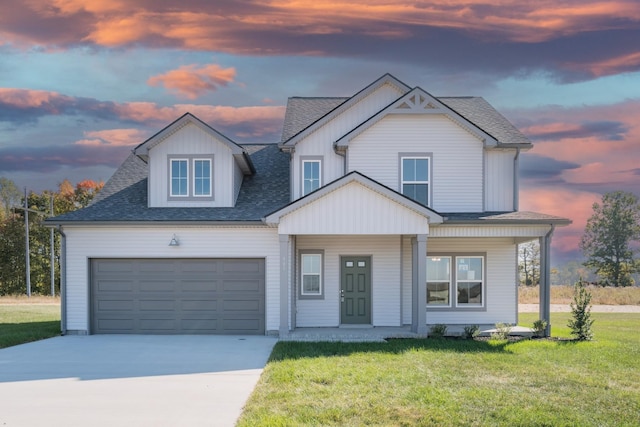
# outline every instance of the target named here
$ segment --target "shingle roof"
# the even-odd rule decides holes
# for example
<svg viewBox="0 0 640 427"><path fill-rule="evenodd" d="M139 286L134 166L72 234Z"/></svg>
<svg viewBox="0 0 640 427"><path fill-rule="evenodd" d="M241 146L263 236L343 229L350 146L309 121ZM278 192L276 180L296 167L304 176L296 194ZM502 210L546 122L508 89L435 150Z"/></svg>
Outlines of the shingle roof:
<svg viewBox="0 0 640 427"><path fill-rule="evenodd" d="M481 97L437 97L438 100L476 126L492 136L502 144L530 144L529 140L503 116ZM330 112L349 98L316 98L294 97L288 100L283 129L282 142L287 140Z"/></svg>
<svg viewBox="0 0 640 427"><path fill-rule="evenodd" d="M509 144L530 144L530 142L523 134L485 100L481 97L438 97L437 99L477 126L497 139L500 143Z"/></svg>
<svg viewBox="0 0 640 427"><path fill-rule="evenodd" d="M311 98L301 97L290 97L288 101L284 120L282 137L281 141L286 141L341 104L349 98L341 97L315 97Z"/></svg>
<svg viewBox="0 0 640 427"><path fill-rule="evenodd" d="M275 144L266 145L246 145L242 147L247 150L256 169L256 173L251 176L245 176L235 207L199 208L148 208L147 202L148 165L132 153L114 174L89 207L47 220L54 224L68 222L94 222L183 221L187 222L208 221L259 221L267 214L289 203L289 155L281 152Z"/></svg>
<svg viewBox="0 0 640 427"><path fill-rule="evenodd" d="M518 211L516 212L488 212L466 213L442 213L441 215L446 218L445 224L458 223L498 223L507 224L511 223L520 224L552 224L567 225L571 223L570 219L546 214L527 211Z"/></svg>

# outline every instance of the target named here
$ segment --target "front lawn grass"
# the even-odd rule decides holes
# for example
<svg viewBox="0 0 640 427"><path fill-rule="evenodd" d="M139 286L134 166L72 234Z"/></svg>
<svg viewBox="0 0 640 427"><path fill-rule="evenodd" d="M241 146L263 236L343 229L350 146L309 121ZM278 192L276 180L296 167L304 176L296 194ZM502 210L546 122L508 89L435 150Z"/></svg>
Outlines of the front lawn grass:
<svg viewBox="0 0 640 427"><path fill-rule="evenodd" d="M0 348L3 348L29 342L60 335L60 306L55 304L24 304L0 304Z"/></svg>
<svg viewBox="0 0 640 427"><path fill-rule="evenodd" d="M277 343L256 389L249 400L238 426L357 425L414 426L640 426L640 314L593 313L595 340L590 342L575 342L566 340L472 341L446 339L392 340L387 343ZM552 313L553 336L570 336L566 325L570 313ZM536 314L521 315L521 324L528 327L537 318Z"/></svg>

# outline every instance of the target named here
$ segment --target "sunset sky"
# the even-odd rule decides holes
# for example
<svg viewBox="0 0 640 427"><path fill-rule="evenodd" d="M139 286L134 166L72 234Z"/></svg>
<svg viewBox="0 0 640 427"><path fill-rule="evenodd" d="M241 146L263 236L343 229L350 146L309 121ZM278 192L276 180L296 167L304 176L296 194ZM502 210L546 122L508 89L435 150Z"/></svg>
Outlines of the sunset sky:
<svg viewBox="0 0 640 427"><path fill-rule="evenodd" d="M580 255L577 246L592 205L606 191L625 190L640 196L640 3L636 0L619 1L565 0L445 0L404 2L391 0L342 1L262 0L25 0L5 5L0 16L0 174L31 190L55 189L61 180L107 180L132 148L188 110L237 142L279 142L284 108L288 96L350 96L388 71L407 85L421 87L436 96L474 95L484 97L527 135L536 146L522 157L520 208L569 217L575 223L556 232L554 252L557 262Z"/></svg>

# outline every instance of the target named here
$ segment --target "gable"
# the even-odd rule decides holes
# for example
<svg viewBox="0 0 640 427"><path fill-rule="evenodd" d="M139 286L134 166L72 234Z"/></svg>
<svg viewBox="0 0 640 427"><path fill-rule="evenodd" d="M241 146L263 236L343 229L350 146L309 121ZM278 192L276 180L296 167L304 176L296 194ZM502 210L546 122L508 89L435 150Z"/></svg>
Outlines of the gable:
<svg viewBox="0 0 640 427"><path fill-rule="evenodd" d="M337 139L335 143L336 149L344 151L348 147L349 142L387 116L392 114L415 115L441 115L446 117L481 141L487 146L494 146L499 143L495 138L474 124L422 89L418 87L406 93L395 101Z"/></svg>
<svg viewBox="0 0 640 427"><path fill-rule="evenodd" d="M427 232L431 223L442 223L442 217L435 212L357 173L352 173L344 177L266 217L265 221L268 225L277 226L279 234L338 234L355 235L418 234Z"/></svg>
<svg viewBox="0 0 640 427"><path fill-rule="evenodd" d="M283 137L290 136L279 145L284 149L291 148L304 139L339 116L347 116L352 122L347 121L337 127L338 134L343 133L355 126L367 117L378 111L401 94L407 92L410 88L388 73L381 77L348 99L342 98L323 98L328 101L321 102L314 98L291 98L297 102L288 103L288 108L299 110L295 112L286 112L283 132ZM337 103L337 106L320 116L322 108L329 108Z"/></svg>

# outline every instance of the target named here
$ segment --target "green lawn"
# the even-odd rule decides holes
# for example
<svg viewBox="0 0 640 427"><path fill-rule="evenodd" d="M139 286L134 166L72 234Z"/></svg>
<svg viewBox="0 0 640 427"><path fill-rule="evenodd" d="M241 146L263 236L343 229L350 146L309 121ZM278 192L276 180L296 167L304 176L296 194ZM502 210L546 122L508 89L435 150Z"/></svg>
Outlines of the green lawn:
<svg viewBox="0 0 640 427"><path fill-rule="evenodd" d="M55 336L60 334L60 306L55 304L10 304L6 305L0 305L0 348L3 348L27 342L34 341Z"/></svg>
<svg viewBox="0 0 640 427"><path fill-rule="evenodd" d="M594 313L595 340L591 342L528 340L511 343L499 342L428 339L424 340L395 340L388 343L278 343L256 389L248 402L238 426L356 425L443 426L640 426L640 314ZM552 313L553 335L569 337L566 325L570 313ZM530 326L538 314L521 314L521 325Z"/></svg>

